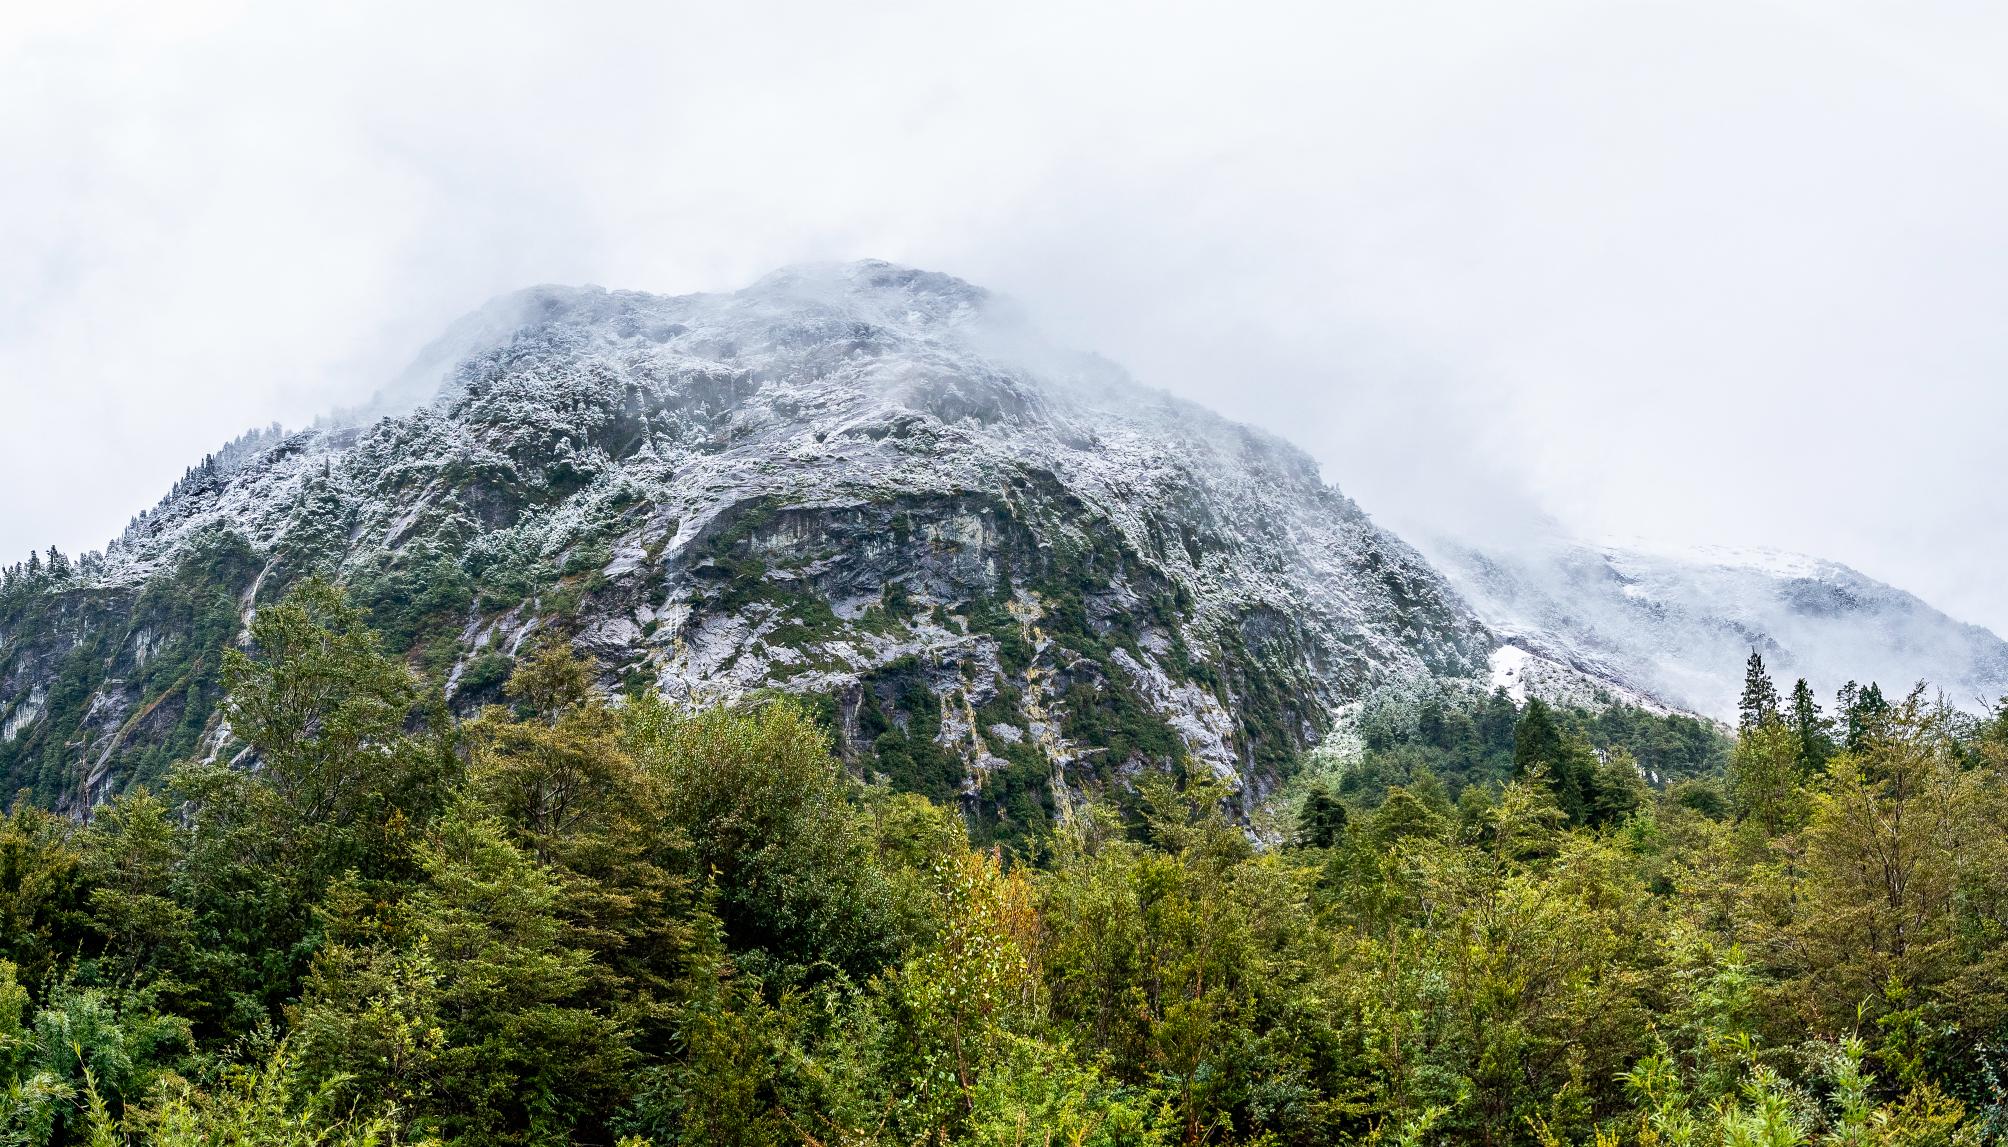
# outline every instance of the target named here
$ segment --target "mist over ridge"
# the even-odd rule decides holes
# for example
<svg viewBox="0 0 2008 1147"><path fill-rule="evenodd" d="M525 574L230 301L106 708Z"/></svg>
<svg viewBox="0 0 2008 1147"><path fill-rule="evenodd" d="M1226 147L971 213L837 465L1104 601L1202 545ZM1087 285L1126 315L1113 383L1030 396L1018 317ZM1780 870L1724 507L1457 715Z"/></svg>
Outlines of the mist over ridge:
<svg viewBox="0 0 2008 1147"><path fill-rule="evenodd" d="M1426 531L1419 554L1357 506L1301 447L1136 382L1116 362L1062 347L1016 302L951 275L865 260L788 266L735 291L679 295L547 285L506 293L459 320L370 401L297 434L254 433L214 457L79 574L111 590L162 576L219 533L243 538L261 571L245 591L247 604L314 568L333 569L367 596L452 567L472 598L447 675L450 688L496 643L512 651L541 624L544 596L580 570L635 583L589 608L578 640L610 671L680 697L722 696L768 686L841 693L903 656L962 658L949 634L922 626L907 639L821 646L848 652L807 655L788 646L812 635L782 613L719 607L702 571L808 559L804 573L761 577L824 596L845 628L907 575L886 555L849 574L811 555L819 532L847 537L865 522L815 517L890 500L978 497L969 507L928 509L948 534L975 529L985 559L911 591L951 609L992 578L1014 585L1012 535L1026 512L1095 555L1094 530L1113 526L1125 549L1085 619L1091 633L1168 595L1190 613L1137 648L1193 659L1197 633L1237 632L1233 648L1284 641L1283 672L1317 704L1295 714L1287 744L1314 745L1340 705L1378 683L1439 675L1575 703L1606 697L1728 719L1748 651L1826 695L1850 679L1901 691L1927 678L1959 706L1979 710L2008 688L2008 644L1837 563L1748 551L1668 553L1585 545L1527 510L1496 514L1469 538ZM1184 693L1204 659L1166 666L1130 659L1150 705L1175 713L1189 752L1259 786L1263 775L1230 714L1255 693ZM730 558L707 548L780 514L800 516L787 540L741 539L767 556ZM1069 490L1061 503L1014 503L1027 476ZM1160 590L1130 586L1125 561L1146 562ZM86 789L118 774L101 758ZM970 761L994 758L975 730ZM1380 582L1392 562L1400 589Z"/></svg>
<svg viewBox="0 0 2008 1147"><path fill-rule="evenodd" d="M1510 482L1483 494L1467 486L1437 492L1442 507L1405 502L1407 521L1393 517L1499 636L1563 667L1627 689L1658 703L1723 719L1733 718L1743 656L1760 651L1783 678L1806 677L1823 699L1849 681L1876 682L1898 693L1922 681L1962 708L1982 712L2008 689L2008 644L1982 626L1959 621L1909 593L1832 560L1773 548L1675 544L1642 536L1595 540L1575 536ZM1056 344L1020 302L950 275L870 260L800 264L770 272L743 289L680 297L727 309L780 301L896 321L915 313L857 286L877 274L928 284L929 318L946 319L985 356L1038 374L1046 385L1126 391L1136 384L1119 363ZM507 343L531 311L578 299L586 304L649 292L543 285L503 294L459 321L367 409L374 415L436 399L471 345ZM1327 465L1322 479L1343 491L1349 477ZM1286 433L1278 436L1291 450L1306 450ZM1214 418L1202 405L1189 408L1196 418Z"/></svg>

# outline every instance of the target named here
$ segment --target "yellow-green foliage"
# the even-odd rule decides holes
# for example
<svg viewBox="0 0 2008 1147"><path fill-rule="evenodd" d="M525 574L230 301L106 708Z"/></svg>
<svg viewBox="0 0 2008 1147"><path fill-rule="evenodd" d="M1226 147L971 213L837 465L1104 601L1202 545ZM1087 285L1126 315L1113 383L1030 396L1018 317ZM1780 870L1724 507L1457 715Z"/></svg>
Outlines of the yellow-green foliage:
<svg viewBox="0 0 2008 1147"><path fill-rule="evenodd" d="M1136 774L1120 804L1073 806L1020 852L974 847L959 809L852 779L815 721L789 702L686 710L649 697L616 705L560 641L526 653L493 708L456 727L333 590L315 585L260 612L249 653L231 659L233 725L250 749L238 766L182 765L162 796L131 794L79 825L20 806L0 828L0 1144L436 1144L813 1145L1483 1144L1804 1147L1991 1143L2005 1127L1994 1050L2008 1040L2008 714L1977 723L1913 697L1850 712L1832 753L1766 710L1746 727L1728 772L1661 793L1643 783L1631 751L1535 713L1516 780L1465 778L1454 795L1425 768L1404 771L1357 804L1321 777L1305 787L1289 844L1265 844L1227 813L1229 790L1206 772Z"/></svg>

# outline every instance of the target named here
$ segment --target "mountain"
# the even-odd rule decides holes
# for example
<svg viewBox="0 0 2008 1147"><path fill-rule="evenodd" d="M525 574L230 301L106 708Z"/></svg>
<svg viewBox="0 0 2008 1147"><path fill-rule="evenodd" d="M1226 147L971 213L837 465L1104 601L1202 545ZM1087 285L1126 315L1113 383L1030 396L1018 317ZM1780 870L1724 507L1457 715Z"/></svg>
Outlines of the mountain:
<svg viewBox="0 0 2008 1147"><path fill-rule="evenodd" d="M1427 552L1490 627L1509 643L1493 660L1504 671L1533 658L1624 686L1665 704L1731 721L1736 715L1743 659L1754 648L1784 687L1803 676L1820 696L1829 696L1848 680L1877 681L1889 692L1927 681L1955 705L1978 710L2008 694L2008 644L1984 628L1956 621L1912 595L1835 562L1771 550L1706 547L1686 552L1532 539L1521 549L1482 551L1450 541L1426 542Z"/></svg>
<svg viewBox="0 0 2008 1147"><path fill-rule="evenodd" d="M1286 443L1134 383L1106 362L1052 348L988 293L947 276L873 262L786 270L737 293L678 297L544 286L500 300L462 322L364 412L298 433L258 432L205 461L101 555L17 571L0 592L0 775L71 809L158 774L172 758L233 752L219 709L219 659L251 611L317 571L340 578L392 645L443 678L457 707L497 701L513 657L550 633L595 656L610 686L698 699L778 688L822 708L846 756L908 788L961 800L977 822L1007 832L1045 819L1073 794L1154 762L1204 765L1257 797L1328 727L1334 707L1393 677L1482 677L1496 641L1426 560L1322 480L1312 459Z"/></svg>
<svg viewBox="0 0 2008 1147"><path fill-rule="evenodd" d="M781 690L817 708L856 767L964 807L980 829L1018 833L1082 793L1152 764L1208 767L1254 801L1355 702L1384 686L1437 678L1595 706L1614 701L1728 716L1751 647L1785 680L1805 674L1824 692L1853 677L1895 687L1924 676L1967 703L2008 693L2008 645L1842 565L1728 552L1682 557L1556 542L1500 553L1431 540L1432 560L1376 524L1292 445L1135 383L1106 361L1051 346L1003 301L950 276L869 262L787 269L736 293L677 296L547 286L507 295L455 324L369 404L304 431L256 430L205 459L100 555L36 557L0 578L0 782L76 812L178 760L237 753L220 711L222 652L240 640L250 614L311 574L339 579L391 646L440 679L460 711L500 701L513 661L533 642L563 639L595 659L609 688L695 701Z"/></svg>

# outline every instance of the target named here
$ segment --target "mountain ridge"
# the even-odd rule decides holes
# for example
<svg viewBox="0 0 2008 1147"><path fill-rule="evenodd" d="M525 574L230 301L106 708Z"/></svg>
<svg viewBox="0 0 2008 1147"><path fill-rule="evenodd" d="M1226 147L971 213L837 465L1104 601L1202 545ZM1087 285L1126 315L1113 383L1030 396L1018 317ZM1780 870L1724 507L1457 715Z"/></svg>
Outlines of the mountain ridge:
<svg viewBox="0 0 2008 1147"><path fill-rule="evenodd" d="M248 610L311 571L339 576L397 647L441 674L468 703L492 698L497 666L539 633L560 628L618 684L692 698L776 688L820 699L848 756L1014 821L1056 814L1067 793L1154 762L1204 764L1257 798L1325 728L1337 703L1392 675L1479 675L1493 640L1421 557L1319 477L1315 462L1286 442L1137 385L1105 362L1044 345L982 291L944 275L865 263L784 271L738 293L676 297L586 289L532 288L499 304L527 318L504 339L470 339L433 399L406 413L303 431L208 464L55 597L95 615L37 646L16 617L0 637L0 691L12 716L63 672L92 683L68 740L42 742L35 785L87 802L144 772L120 760L136 719L161 724L177 703L144 674L157 627L133 618L146 588L205 553L194 580ZM94 669L64 650L94 649ZM207 719L204 745L226 735Z"/></svg>
<svg viewBox="0 0 2008 1147"><path fill-rule="evenodd" d="M1599 678L1622 681L1668 705L1722 719L1734 718L1742 678L1732 669L1754 650L1785 683L1804 676L1819 696L1830 696L1850 680L1904 690L1921 681L1942 690L1950 703L1971 711L1983 711L2008 692L2008 643L1984 627L1952 618L1920 598L1830 559L1762 547L1667 547L1629 539L1598 543L1550 538L1512 549L1481 550L1434 538L1422 548L1489 626L1509 643Z"/></svg>
<svg viewBox="0 0 2008 1147"><path fill-rule="evenodd" d="M101 554L0 589L0 778L74 810L157 775L174 756L228 751L217 664L254 609L312 573L342 580L392 646L438 677L461 708L495 701L513 658L553 633L594 657L608 686L696 701L780 690L818 707L854 765L963 806L1001 832L1061 814L1073 798L1151 765L1208 768L1257 801L1355 700L1389 682L1441 677L1588 704L1616 701L1721 714L1719 701L1650 657L1660 645L1688 643L1683 671L1713 682L1740 671L1743 637L1774 654L1792 647L1678 599L1666 629L1616 626L1642 579L1578 555L1579 585L1534 560L1432 542L1425 552L1378 525L1290 442L1137 383L1108 361L1048 344L1007 301L952 276L868 261L784 268L739 291L677 296L545 284L499 297L454 324L365 405L299 432L254 431L211 456Z"/></svg>

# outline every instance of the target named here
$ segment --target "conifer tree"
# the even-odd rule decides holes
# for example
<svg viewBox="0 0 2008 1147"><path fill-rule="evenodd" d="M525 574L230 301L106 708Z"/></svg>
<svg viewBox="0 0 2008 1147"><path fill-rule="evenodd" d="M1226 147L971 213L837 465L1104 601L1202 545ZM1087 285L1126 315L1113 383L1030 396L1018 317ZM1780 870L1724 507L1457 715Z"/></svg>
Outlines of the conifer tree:
<svg viewBox="0 0 2008 1147"><path fill-rule="evenodd" d="M1592 751L1578 739L1566 736L1553 717L1552 710L1538 698L1531 698L1515 731L1514 776L1520 778L1542 771L1560 806L1573 824L1584 824L1591 816L1598 763Z"/></svg>
<svg viewBox="0 0 2008 1147"><path fill-rule="evenodd" d="M1851 752L1862 752L1870 736L1890 715L1892 708L1881 692L1878 684L1872 682L1866 687L1860 687L1853 681L1849 681L1838 693L1836 721L1842 735L1842 747Z"/></svg>
<svg viewBox="0 0 2008 1147"><path fill-rule="evenodd" d="M1553 762L1560 757L1562 748L1560 732L1553 720L1550 709L1540 698L1530 698L1522 715L1514 730L1514 777L1524 777L1540 764Z"/></svg>
<svg viewBox="0 0 2008 1147"><path fill-rule="evenodd" d="M1808 773L1822 771L1835 750L1831 729L1832 722L1824 716L1806 680L1800 677L1793 687L1789 723L1798 738L1801 768Z"/></svg>
<svg viewBox="0 0 2008 1147"><path fill-rule="evenodd" d="M1748 732L1768 722L1779 720L1780 697L1759 653L1753 649L1746 663L1746 678L1739 706L1739 731Z"/></svg>
<svg viewBox="0 0 2008 1147"><path fill-rule="evenodd" d="M1313 786L1305 798L1297 819L1295 842L1302 847L1331 848L1342 839L1346 831L1348 814L1344 805L1326 784L1320 783Z"/></svg>

